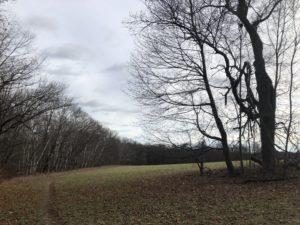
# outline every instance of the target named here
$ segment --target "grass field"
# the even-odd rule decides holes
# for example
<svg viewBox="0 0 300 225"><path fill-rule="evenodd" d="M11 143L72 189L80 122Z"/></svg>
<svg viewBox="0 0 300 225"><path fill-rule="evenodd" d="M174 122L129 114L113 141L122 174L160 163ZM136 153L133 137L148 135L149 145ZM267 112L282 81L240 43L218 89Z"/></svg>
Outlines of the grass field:
<svg viewBox="0 0 300 225"><path fill-rule="evenodd" d="M255 183L242 183L241 179L224 177L221 173L199 177L197 165L190 164L188 165L141 166L127 166L105 167L97 169L87 169L56 174L16 178L0 183L0 225L58 225L62 224L71 225L120 225L139 224L144 225L205 224L288 224L300 224L300 180L292 180L281 182ZM213 169L225 167L222 163L212 163L207 166Z"/></svg>

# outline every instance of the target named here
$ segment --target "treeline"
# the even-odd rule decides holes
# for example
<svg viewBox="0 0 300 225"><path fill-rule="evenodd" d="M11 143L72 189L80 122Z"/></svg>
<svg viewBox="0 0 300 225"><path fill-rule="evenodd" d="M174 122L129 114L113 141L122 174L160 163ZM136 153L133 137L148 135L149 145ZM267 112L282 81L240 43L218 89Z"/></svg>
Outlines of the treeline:
<svg viewBox="0 0 300 225"><path fill-rule="evenodd" d="M169 164L192 163L199 163L200 161L207 162L219 162L224 161L224 156L221 148L208 146L210 145L201 144L198 146L194 146L191 148L184 144L180 146L165 145L159 144L155 145L147 144L143 144L128 140L122 140L121 145L120 164L131 165L150 165ZM238 148L232 146L230 149L233 160L240 160L240 154ZM251 155L248 150L244 145L241 151L243 151L244 159L248 159ZM259 148L255 151L259 152Z"/></svg>
<svg viewBox="0 0 300 225"><path fill-rule="evenodd" d="M88 167L94 167L106 164L118 164L119 139L109 130L103 127L96 121L90 117L79 108L74 106L60 108L59 109L48 111L24 124L17 129L14 129L2 135L0 140L1 148L1 164L14 169L19 173L24 174L30 174L40 172L60 171Z"/></svg>

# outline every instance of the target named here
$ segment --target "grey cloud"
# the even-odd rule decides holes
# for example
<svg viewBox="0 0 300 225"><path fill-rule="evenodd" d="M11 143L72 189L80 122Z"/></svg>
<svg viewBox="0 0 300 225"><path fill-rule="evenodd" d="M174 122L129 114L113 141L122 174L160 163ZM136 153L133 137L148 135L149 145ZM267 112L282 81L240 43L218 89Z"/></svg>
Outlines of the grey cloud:
<svg viewBox="0 0 300 225"><path fill-rule="evenodd" d="M21 25L29 28L36 38L37 50L42 53L41 58L48 58L45 63L44 67L49 79L65 83L68 87L67 92L83 109L102 122L111 122L117 124L108 126L117 130L120 128L128 129L127 135L123 130L122 134L125 136L135 136L142 132L130 123L134 122L139 112L133 102L121 90L127 89L127 79L129 75L126 62L129 60L130 52L133 46L133 40L128 31L121 22L130 15L130 11L134 12L141 9L142 5L139 0L121 0L101 1L93 0L88 2L80 0L67 0L63 1L55 0L21 0L17 1L9 1L14 13L20 21ZM128 132L131 126L133 131Z"/></svg>
<svg viewBox="0 0 300 225"><path fill-rule="evenodd" d="M81 101L79 104L83 107L93 108L97 108L102 107L102 104L95 100L90 100L88 101Z"/></svg>
<svg viewBox="0 0 300 225"><path fill-rule="evenodd" d="M100 87L93 89L93 92L97 94L101 94L102 95L108 93L106 92L108 91L103 88Z"/></svg>
<svg viewBox="0 0 300 225"><path fill-rule="evenodd" d="M128 109L116 108L113 108L109 109L106 110L110 110L112 112L119 112L129 114L135 114L139 113L139 110L133 109Z"/></svg>
<svg viewBox="0 0 300 225"><path fill-rule="evenodd" d="M99 107L95 107L93 110L93 112L97 112L110 113L118 113L131 114L135 114L139 113L139 110L133 109L127 109L118 107L110 106L101 106Z"/></svg>
<svg viewBox="0 0 300 225"><path fill-rule="evenodd" d="M108 126L117 126L125 128L131 128L135 126L133 126L128 124L124 124L109 122L104 122L102 123Z"/></svg>
<svg viewBox="0 0 300 225"><path fill-rule="evenodd" d="M135 114L139 113L139 110L136 109L124 108L119 107L115 106L108 105L104 105L100 103L96 100L91 100L87 101L82 101L78 104L81 105L83 107L90 108L93 113L99 112L108 113L118 113L131 114Z"/></svg>
<svg viewBox="0 0 300 225"><path fill-rule="evenodd" d="M43 17L33 16L35 17L30 17L26 20L26 24L30 27L35 29L38 30L54 31L57 30L58 26L57 25L53 20L49 18Z"/></svg>
<svg viewBox="0 0 300 225"><path fill-rule="evenodd" d="M67 44L60 47L48 48L50 49L46 50L45 55L49 58L60 59L79 60L86 58L89 58L91 54L87 49L87 48L81 45L73 44Z"/></svg>
<svg viewBox="0 0 300 225"><path fill-rule="evenodd" d="M46 71L50 74L56 76L76 76L80 74L80 71L76 71L74 70L69 66L64 65L56 68L50 68Z"/></svg>
<svg viewBox="0 0 300 225"><path fill-rule="evenodd" d="M123 71L127 69L127 65L125 64L113 64L113 65L105 69L104 72L119 72Z"/></svg>

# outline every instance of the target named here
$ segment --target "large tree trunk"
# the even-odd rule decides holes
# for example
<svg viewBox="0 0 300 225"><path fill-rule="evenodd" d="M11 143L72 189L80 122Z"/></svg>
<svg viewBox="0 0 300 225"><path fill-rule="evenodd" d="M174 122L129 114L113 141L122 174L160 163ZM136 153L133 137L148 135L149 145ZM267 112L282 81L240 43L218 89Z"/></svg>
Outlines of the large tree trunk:
<svg viewBox="0 0 300 225"><path fill-rule="evenodd" d="M261 152L262 152L263 167L267 170L273 171L275 164L275 150L274 146L275 124L275 110L276 106L275 97L275 91L273 87L272 82L265 72L265 75L262 70L256 69L257 76L259 76L259 80L257 79L258 86L257 89L259 97L259 102L260 124L261 142L262 148ZM261 67L260 65L256 65L255 68ZM260 63L262 62L256 62L256 64ZM263 76L260 75L263 73Z"/></svg>
<svg viewBox="0 0 300 225"><path fill-rule="evenodd" d="M255 59L254 65L257 84L257 90L259 98L259 102L258 107L260 119L260 126L261 140L262 150L261 148L262 156L263 166L265 170L269 171L273 171L275 166L275 150L274 146L275 126L276 95L272 82L266 71L265 62L263 54L263 44L259 35L256 27L247 20L242 20L243 23L250 37L252 42L252 46Z"/></svg>
<svg viewBox="0 0 300 225"><path fill-rule="evenodd" d="M230 156L230 152L227 139L227 135L225 134L224 138L222 134L222 141L223 153L227 168L228 172L233 175L236 175L237 174L234 167Z"/></svg>

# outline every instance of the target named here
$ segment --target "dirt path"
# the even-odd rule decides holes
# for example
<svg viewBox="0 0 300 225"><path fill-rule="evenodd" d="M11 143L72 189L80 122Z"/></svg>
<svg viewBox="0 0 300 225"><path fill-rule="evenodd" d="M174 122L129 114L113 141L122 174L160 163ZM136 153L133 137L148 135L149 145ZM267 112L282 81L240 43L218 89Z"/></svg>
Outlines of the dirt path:
<svg viewBox="0 0 300 225"><path fill-rule="evenodd" d="M47 195L46 202L45 211L46 209L45 224L48 225L64 225L65 223L60 216L56 208L55 207L55 199L56 191L55 186L53 181L52 181L48 183Z"/></svg>

